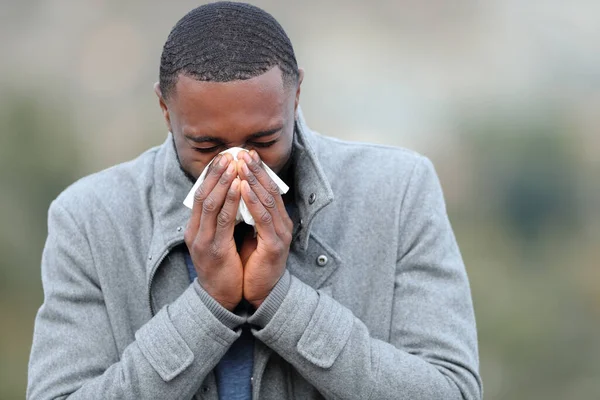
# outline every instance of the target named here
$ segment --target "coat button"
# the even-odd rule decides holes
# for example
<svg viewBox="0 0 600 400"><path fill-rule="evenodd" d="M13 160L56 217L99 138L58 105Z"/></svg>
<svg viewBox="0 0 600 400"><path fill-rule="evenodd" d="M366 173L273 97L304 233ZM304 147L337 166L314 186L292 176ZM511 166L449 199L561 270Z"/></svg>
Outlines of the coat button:
<svg viewBox="0 0 600 400"><path fill-rule="evenodd" d="M177 228L177 232L181 232L183 230L182 226L178 226Z"/></svg>
<svg viewBox="0 0 600 400"><path fill-rule="evenodd" d="M308 200L310 205L314 203L316 199L316 195L315 193L311 193Z"/></svg>
<svg viewBox="0 0 600 400"><path fill-rule="evenodd" d="M207 386L202 386L201 391L204 393L208 393L210 390L211 389Z"/></svg>
<svg viewBox="0 0 600 400"><path fill-rule="evenodd" d="M328 261L328 259L326 255L321 255L317 257L317 264L322 267L326 265Z"/></svg>

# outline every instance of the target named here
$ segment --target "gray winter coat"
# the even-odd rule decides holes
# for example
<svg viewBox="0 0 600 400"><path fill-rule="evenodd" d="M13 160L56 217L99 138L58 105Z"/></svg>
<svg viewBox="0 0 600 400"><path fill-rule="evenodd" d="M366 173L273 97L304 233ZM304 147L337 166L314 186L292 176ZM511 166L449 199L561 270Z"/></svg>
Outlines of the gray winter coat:
<svg viewBox="0 0 600 400"><path fill-rule="evenodd" d="M482 399L475 323L467 275L447 216L439 182L429 160L413 152L393 147L345 142L311 132L300 117L294 141L294 153L297 212L293 240L285 274L265 303L248 319L255 327L253 399L403 399L426 400ZM240 334L239 323L247 320L216 306L196 282L190 284L184 258L183 235L190 211L181 204L192 185L180 170L170 136L163 145L149 150L136 159L82 179L67 189L49 207L48 236L42 259L44 302L37 315L29 368L27 399L218 399L213 368Z"/></svg>

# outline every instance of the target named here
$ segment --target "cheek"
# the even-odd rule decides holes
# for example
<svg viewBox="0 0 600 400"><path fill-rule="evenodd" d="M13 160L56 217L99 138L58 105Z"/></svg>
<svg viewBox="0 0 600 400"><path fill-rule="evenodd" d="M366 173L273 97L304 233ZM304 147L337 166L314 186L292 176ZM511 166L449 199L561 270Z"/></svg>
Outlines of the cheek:
<svg viewBox="0 0 600 400"><path fill-rule="evenodd" d="M269 166L274 172L279 173L287 162L291 154L291 143L279 143L275 145L268 149L258 149L256 150L260 157L263 162Z"/></svg>
<svg viewBox="0 0 600 400"><path fill-rule="evenodd" d="M179 159L182 167L187 173L196 179L198 178L206 166L212 159L214 155L207 155L201 154L194 150L189 148L183 148L179 147L178 150Z"/></svg>

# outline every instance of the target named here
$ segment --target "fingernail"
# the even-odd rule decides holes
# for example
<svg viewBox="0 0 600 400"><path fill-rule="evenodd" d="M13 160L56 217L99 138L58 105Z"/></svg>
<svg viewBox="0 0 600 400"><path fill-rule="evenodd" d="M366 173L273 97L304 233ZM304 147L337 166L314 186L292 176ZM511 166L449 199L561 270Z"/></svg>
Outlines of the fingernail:
<svg viewBox="0 0 600 400"><path fill-rule="evenodd" d="M260 160L258 154L255 150L251 150L250 153L251 156L254 161L258 162Z"/></svg>
<svg viewBox="0 0 600 400"><path fill-rule="evenodd" d="M241 152L241 156L243 160L247 163L252 162L252 159L248 152L244 151L245 152Z"/></svg>
<svg viewBox="0 0 600 400"><path fill-rule="evenodd" d="M219 161L219 165L223 167L225 167L227 165L228 161L227 157L226 157L222 155L219 157L221 157Z"/></svg>
<svg viewBox="0 0 600 400"><path fill-rule="evenodd" d="M250 175L250 172L248 167L245 161L243 164L242 162L242 169L243 173L247 176Z"/></svg>
<svg viewBox="0 0 600 400"><path fill-rule="evenodd" d="M239 188L240 181L239 178L236 177L232 183L231 188L231 190L236 193Z"/></svg>
<svg viewBox="0 0 600 400"><path fill-rule="evenodd" d="M226 171L228 175L233 175L235 167L233 163L230 163Z"/></svg>

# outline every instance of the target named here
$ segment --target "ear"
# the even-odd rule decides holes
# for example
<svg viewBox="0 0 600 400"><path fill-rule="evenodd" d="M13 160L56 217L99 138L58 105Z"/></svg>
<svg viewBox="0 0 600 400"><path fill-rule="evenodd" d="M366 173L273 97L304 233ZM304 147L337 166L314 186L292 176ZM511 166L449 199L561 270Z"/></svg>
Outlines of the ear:
<svg viewBox="0 0 600 400"><path fill-rule="evenodd" d="M169 130L169 132L172 132L170 117L168 107L164 98L162 95L160 88L159 82L154 83L154 91L157 96L159 100L159 104L165 120L165 122Z"/></svg>
<svg viewBox="0 0 600 400"><path fill-rule="evenodd" d="M299 67L298 72L298 81L297 88L295 96L295 102L294 109L295 117L297 120L298 116L298 109L300 97L301 89L301 85L303 80L304 74L304 69Z"/></svg>

